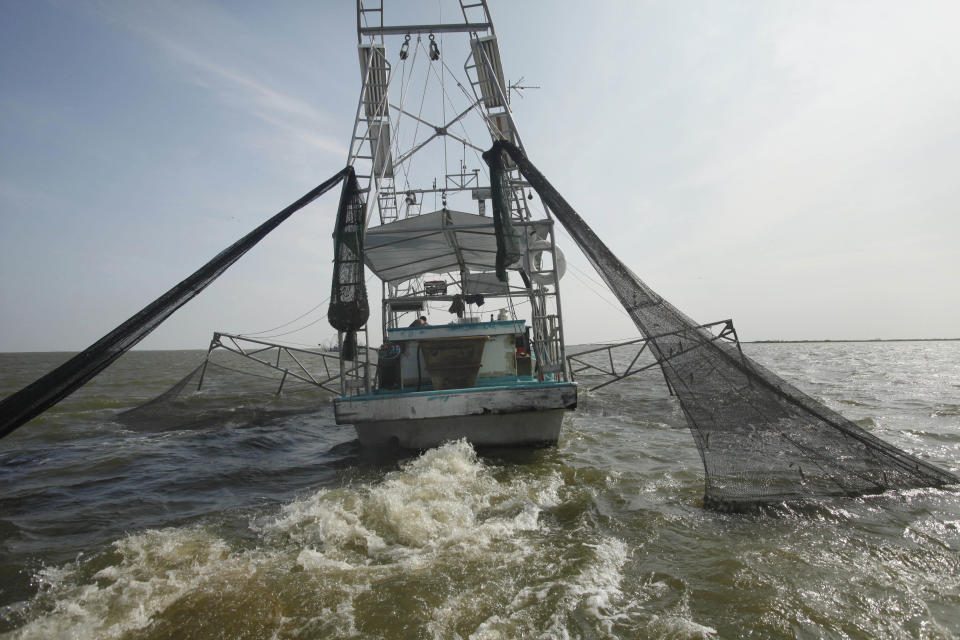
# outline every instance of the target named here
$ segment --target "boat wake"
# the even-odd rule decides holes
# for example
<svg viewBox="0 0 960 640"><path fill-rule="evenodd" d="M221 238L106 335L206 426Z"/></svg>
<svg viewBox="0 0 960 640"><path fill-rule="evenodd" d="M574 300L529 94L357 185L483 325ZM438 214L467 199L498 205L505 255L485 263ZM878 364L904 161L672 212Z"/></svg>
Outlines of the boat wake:
<svg viewBox="0 0 960 640"><path fill-rule="evenodd" d="M213 634L225 637L390 637L401 627L406 635L450 638L567 637L567 630L583 624L610 636L618 626L637 624L638 600L621 592L622 573L632 550L619 538L593 531L580 538L556 535L570 494L584 489L567 485L555 469L515 473L480 459L470 445L461 440L429 451L374 481L318 491L284 505L274 513L254 515L244 536L221 534L213 524L147 530L115 541L106 552L59 567L45 567L35 575L41 587L33 600L17 608L26 623L16 634L19 638L90 637L157 637Z"/></svg>

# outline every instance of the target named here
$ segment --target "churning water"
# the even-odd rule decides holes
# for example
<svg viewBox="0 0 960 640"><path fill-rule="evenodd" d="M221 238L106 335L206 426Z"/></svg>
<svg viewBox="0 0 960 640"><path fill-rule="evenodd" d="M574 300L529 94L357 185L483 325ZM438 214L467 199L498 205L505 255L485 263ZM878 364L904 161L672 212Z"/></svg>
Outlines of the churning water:
<svg viewBox="0 0 960 640"><path fill-rule="evenodd" d="M912 491L775 508L752 514L722 514L701 509L702 467L679 408L667 394L656 371L590 393L581 389L581 409L567 416L559 447L532 451L476 451L463 441L411 455L368 452L358 447L352 429L335 426L328 402L318 396L315 411L292 410L273 400L252 407L235 389L205 392L192 400L204 415L189 428L132 430L117 415L168 388L203 358L198 352L131 352L78 394L0 443L0 636L18 638L460 638L956 637L960 628L960 489ZM882 438L953 472L960 470L960 342L744 344L748 354ZM0 354L0 395L7 394L57 364L66 354Z"/></svg>

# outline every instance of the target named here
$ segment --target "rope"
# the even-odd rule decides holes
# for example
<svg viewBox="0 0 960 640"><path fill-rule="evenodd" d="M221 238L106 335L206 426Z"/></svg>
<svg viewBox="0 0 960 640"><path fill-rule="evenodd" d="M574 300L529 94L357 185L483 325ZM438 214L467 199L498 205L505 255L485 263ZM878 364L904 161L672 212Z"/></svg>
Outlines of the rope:
<svg viewBox="0 0 960 640"><path fill-rule="evenodd" d="M478 103L467 93L465 88L442 58L440 61L445 70L450 74L474 110L480 115L490 132L494 131L492 123L485 112L480 108ZM471 148L480 167L485 168L486 164L482 159L479 151ZM442 93L453 109L459 113L450 95L442 87ZM470 139L462 118L458 123L464 135L464 139Z"/></svg>
<svg viewBox="0 0 960 640"><path fill-rule="evenodd" d="M419 107L417 117L422 118L423 109L427 92L427 88L430 77L426 74ZM405 162L402 167L404 174L404 181L405 187L409 188L410 185L409 180L410 164ZM412 142L410 146L411 149L417 145L417 138L421 121L415 120L416 123ZM415 60L420 50L423 46L422 39L418 34L417 45L415 48L414 58ZM398 121L404 115L400 114ZM411 78L413 73L411 69Z"/></svg>
<svg viewBox="0 0 960 640"><path fill-rule="evenodd" d="M281 333L271 335L261 336L261 338L270 338L270 339L296 333L316 324L322 320L326 319L326 314L324 316L313 321L296 329ZM371 281L375 274L372 274L366 278L365 283L366 285ZM289 322L285 324L290 324L294 321ZM327 302L329 299L329 295L326 300ZM244 335L243 333L238 335ZM280 327L285 326L284 324ZM251 335L250 333L246 335Z"/></svg>
<svg viewBox="0 0 960 640"><path fill-rule="evenodd" d="M614 303L602 295L594 288L590 287L588 283L584 281L575 273L571 272L574 278L578 279L581 283L587 286L587 289L621 314L632 320L632 317L619 305ZM592 281L592 280L578 268L568 261L567 264Z"/></svg>
<svg viewBox="0 0 960 640"><path fill-rule="evenodd" d="M401 83L403 88L401 93L400 108L404 109L406 99L413 76L413 72L419 52L419 45L421 38L418 33L417 46L414 47L414 53L410 63L409 75L408 75L404 84L403 77L407 72L407 61L403 60ZM397 119L396 131L394 137L394 142L396 146L396 157L400 156L399 140L403 113L399 112ZM407 190L410 186L409 179L409 170L408 165L400 168L404 173L404 186ZM423 106L423 98L420 105L421 113ZM426 92L424 87L424 98ZM416 129L414 136L416 136Z"/></svg>
<svg viewBox="0 0 960 640"><path fill-rule="evenodd" d="M301 319L318 309L329 301L330 297L329 296L309 310L297 317L287 322L272 328L254 332L238 332L238 336L256 336L283 328Z"/></svg>

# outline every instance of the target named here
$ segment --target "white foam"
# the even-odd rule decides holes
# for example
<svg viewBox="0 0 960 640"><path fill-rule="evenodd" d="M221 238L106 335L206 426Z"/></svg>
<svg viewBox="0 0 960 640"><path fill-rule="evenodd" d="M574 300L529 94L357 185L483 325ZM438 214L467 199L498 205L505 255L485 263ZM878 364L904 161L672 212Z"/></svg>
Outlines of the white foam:
<svg viewBox="0 0 960 640"><path fill-rule="evenodd" d="M621 541L614 538L608 538L595 545L591 545L595 550L596 562L589 565L582 570L575 584L580 595L584 600L587 611L597 618L602 619L607 617L603 611L610 607L612 599L620 595L621 570L628 557L626 545Z"/></svg>
<svg viewBox="0 0 960 640"><path fill-rule="evenodd" d="M562 480L557 475L535 480L519 478L509 483L497 482L488 467L478 460L472 447L463 440L428 451L399 470L387 474L381 483L337 490L321 490L308 498L285 505L278 517L253 525L267 535L288 537L291 541L346 558L343 554L352 551L360 553L365 561L389 562L456 545L483 550L495 540L510 538L519 532L536 529L541 509L557 503Z"/></svg>
<svg viewBox="0 0 960 640"><path fill-rule="evenodd" d="M628 615L622 604L629 608L634 603L622 603L621 583L623 566L629 556L627 545L614 537L604 537L598 543L581 545L592 550L579 572L571 577L558 576L550 580L520 588L504 611L489 617L469 636L471 640L493 640L501 638L525 637L570 638L568 628L572 616L576 614L594 619L605 632L611 633L614 623ZM544 615L549 622L544 626L538 625L537 618ZM538 561L544 564L548 558L540 557Z"/></svg>
<svg viewBox="0 0 960 640"><path fill-rule="evenodd" d="M717 636L717 629L698 623L693 620L689 604L689 592L684 591L680 600L671 610L664 613L652 615L647 623L646 632L649 637L667 640L709 640Z"/></svg>
<svg viewBox="0 0 960 640"><path fill-rule="evenodd" d="M128 631L146 626L153 615L163 610L187 592L199 588L213 574L232 570L223 564L228 560L226 545L197 527L148 531L121 539L113 545L120 558L119 563L105 568L95 574L93 583L83 583L81 565L73 564L40 572L47 584L42 594L53 598L52 611L19 630L20 638L62 638L117 637Z"/></svg>
<svg viewBox="0 0 960 640"><path fill-rule="evenodd" d="M501 482L466 442L456 442L432 450L377 482L319 491L283 506L277 514L250 523L261 538L253 549L237 548L201 526L144 531L113 543L118 559L91 576L82 562L44 570L39 577L45 585L35 604L38 611L49 604L49 611L17 631L21 638L117 637L148 626L179 600L177 607L204 606L204 594L214 593L227 606L232 595L245 593L251 588L262 588L267 599L280 584L316 602L315 620L301 614L285 619L276 612L275 623L291 633L334 622L338 630L356 629L356 599L382 582L401 581L412 575L428 575L470 563L492 572L507 566L515 570L553 560L541 556L537 546L542 509L559 504L563 482L558 473L518 473ZM438 637L450 637L448 621L477 599L483 584L467 584L437 609L432 625ZM601 575L586 569L582 579L585 592L597 594L596 610L605 606L604 590L612 587ZM256 575L272 576L262 587L249 581Z"/></svg>
<svg viewBox="0 0 960 640"><path fill-rule="evenodd" d="M717 636L716 629L697 623L688 617L681 615L666 615L660 616L654 615L651 619L647 629L651 637L673 640L708 640Z"/></svg>

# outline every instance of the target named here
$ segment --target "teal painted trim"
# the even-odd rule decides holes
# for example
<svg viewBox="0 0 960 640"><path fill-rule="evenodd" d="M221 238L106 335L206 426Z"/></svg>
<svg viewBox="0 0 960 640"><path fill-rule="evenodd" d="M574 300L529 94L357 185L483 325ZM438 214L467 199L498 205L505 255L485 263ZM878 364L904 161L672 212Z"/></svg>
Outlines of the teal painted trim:
<svg viewBox="0 0 960 640"><path fill-rule="evenodd" d="M492 387L511 386L515 386L521 384L533 384L538 382L531 376L514 376L485 377L478 379L473 388L479 388L483 389ZM408 390L414 385L409 385L406 389L388 390L378 390L373 393L367 395L382 396L393 396L406 393L413 393ZM420 392L433 392L432 382L428 379L424 379L420 386ZM552 378L545 381L552 382Z"/></svg>
<svg viewBox="0 0 960 640"><path fill-rule="evenodd" d="M442 328L458 329L467 328L478 328L514 325L520 321L490 321L471 323L462 323L443 325L428 325L416 327L410 327L392 328L388 329L388 335L392 332L398 331L419 330Z"/></svg>
<svg viewBox="0 0 960 640"><path fill-rule="evenodd" d="M518 381L513 384L506 384L495 386L474 387L458 389L418 391L409 392L405 391L366 394L335 398L333 402L364 400L394 400L399 398L441 396L465 393L476 393L505 390L509 391L525 389L545 389L567 387L576 389L576 384L571 382L532 382Z"/></svg>
<svg viewBox="0 0 960 640"><path fill-rule="evenodd" d="M532 376L528 376L520 377L512 375L508 376L478 378L475 387L484 388L494 386L515 386L518 384L530 384L535 382Z"/></svg>
<svg viewBox="0 0 960 640"><path fill-rule="evenodd" d="M531 376L524 376L520 377L511 375L509 376L489 377L479 378L475 384L471 389L485 389L493 387L514 387L525 384L529 385L542 384ZM396 395L402 393L410 393L409 388L401 390L381 390L369 395ZM430 381L425 380L421 386L419 391L434 391ZM554 382L551 373L549 378L545 378L544 382Z"/></svg>

